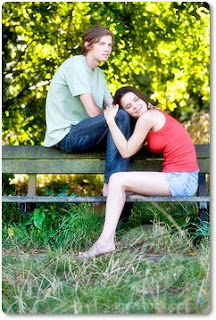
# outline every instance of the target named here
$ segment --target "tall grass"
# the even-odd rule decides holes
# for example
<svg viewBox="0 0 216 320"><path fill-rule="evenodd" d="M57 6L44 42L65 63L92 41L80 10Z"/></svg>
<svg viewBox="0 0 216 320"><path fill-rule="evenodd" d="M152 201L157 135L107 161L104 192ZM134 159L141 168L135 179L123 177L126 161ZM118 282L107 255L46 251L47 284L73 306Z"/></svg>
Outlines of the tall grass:
<svg viewBox="0 0 216 320"><path fill-rule="evenodd" d="M103 213L96 213L91 205L77 205L57 206L51 208L55 214L49 225L45 221L42 229L37 229L32 223L28 230L22 223L12 224L4 222L3 237L3 264L2 268L3 292L2 296L3 312L11 314L159 314L186 314L190 313L205 314L210 311L210 254L208 237L204 237L196 247L191 240L190 216L182 211L181 224L177 221L177 214L170 215L170 207L149 205L142 206L138 205L135 209L127 224L119 226L116 239L117 243L117 252L81 261L77 256L78 251L89 247L100 234L104 218ZM141 215L140 210L144 210L149 216L149 224L141 224ZM174 206L175 210L179 211L180 216L180 206ZM52 213L46 211L47 216Z"/></svg>

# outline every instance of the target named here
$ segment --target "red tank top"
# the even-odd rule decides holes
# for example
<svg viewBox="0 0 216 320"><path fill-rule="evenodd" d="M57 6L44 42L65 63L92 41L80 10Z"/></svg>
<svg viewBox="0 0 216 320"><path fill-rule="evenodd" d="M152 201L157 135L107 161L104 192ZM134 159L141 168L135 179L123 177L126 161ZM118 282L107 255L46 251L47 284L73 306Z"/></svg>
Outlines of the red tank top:
<svg viewBox="0 0 216 320"><path fill-rule="evenodd" d="M199 170L197 162L196 153L194 145L188 133L184 127L176 120L163 111L156 109L154 109L164 114L166 118L166 121L163 127L159 130L155 132L149 132L146 139L148 144L147 147L151 152L156 153L163 154L164 158L163 168L162 172L189 172Z"/></svg>

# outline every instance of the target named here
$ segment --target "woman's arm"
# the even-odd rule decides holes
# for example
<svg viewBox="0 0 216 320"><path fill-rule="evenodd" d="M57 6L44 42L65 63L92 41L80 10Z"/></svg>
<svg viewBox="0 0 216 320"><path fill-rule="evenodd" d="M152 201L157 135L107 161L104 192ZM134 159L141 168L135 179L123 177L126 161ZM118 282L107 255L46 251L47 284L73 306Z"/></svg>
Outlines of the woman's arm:
<svg viewBox="0 0 216 320"><path fill-rule="evenodd" d="M132 135L129 140L126 140L126 139L121 131L118 127L115 121L115 116L118 110L118 107L114 106L113 107L109 107L104 111L104 115L110 130L112 137L117 148L119 152L123 158L128 158L135 154L141 148L146 137L148 133L153 126L154 125L152 117L149 117L146 112L141 115L137 121L134 131Z"/></svg>

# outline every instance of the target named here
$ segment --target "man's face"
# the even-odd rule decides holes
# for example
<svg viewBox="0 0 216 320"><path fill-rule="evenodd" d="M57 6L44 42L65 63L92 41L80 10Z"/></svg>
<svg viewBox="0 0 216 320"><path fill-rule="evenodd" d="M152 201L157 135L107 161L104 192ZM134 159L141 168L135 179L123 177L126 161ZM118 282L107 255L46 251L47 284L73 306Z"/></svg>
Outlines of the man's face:
<svg viewBox="0 0 216 320"><path fill-rule="evenodd" d="M111 53L112 49L112 37L108 35L106 36L102 36L98 42L93 44L89 50L87 54L87 55L96 60L99 62L103 62L107 61Z"/></svg>

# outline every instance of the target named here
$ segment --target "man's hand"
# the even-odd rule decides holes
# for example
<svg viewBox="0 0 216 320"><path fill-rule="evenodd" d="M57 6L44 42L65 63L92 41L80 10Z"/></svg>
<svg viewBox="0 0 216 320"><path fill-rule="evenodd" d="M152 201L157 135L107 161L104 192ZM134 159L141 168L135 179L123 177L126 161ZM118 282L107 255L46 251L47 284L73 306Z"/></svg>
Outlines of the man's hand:
<svg viewBox="0 0 216 320"><path fill-rule="evenodd" d="M149 102L147 106L148 109L157 109L157 107L153 105Z"/></svg>
<svg viewBox="0 0 216 320"><path fill-rule="evenodd" d="M113 105L107 106L105 110L104 111L104 116L106 120L107 124L109 121L113 121L114 120L119 108L119 107L118 103L117 105Z"/></svg>

